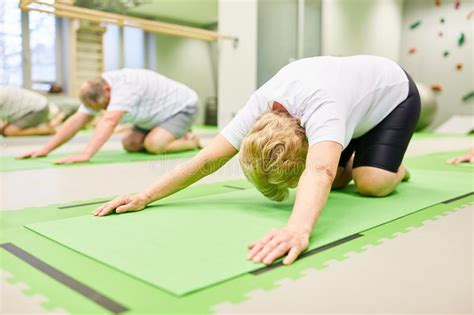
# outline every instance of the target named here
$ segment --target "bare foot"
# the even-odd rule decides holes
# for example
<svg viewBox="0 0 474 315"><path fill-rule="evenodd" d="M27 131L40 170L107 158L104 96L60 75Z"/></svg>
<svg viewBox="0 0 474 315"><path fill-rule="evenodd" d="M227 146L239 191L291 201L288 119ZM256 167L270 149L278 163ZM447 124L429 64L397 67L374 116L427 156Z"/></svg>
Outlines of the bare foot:
<svg viewBox="0 0 474 315"><path fill-rule="evenodd" d="M133 125L131 124L120 124L116 126L114 130L114 133L123 133L131 131L133 129Z"/></svg>
<svg viewBox="0 0 474 315"><path fill-rule="evenodd" d="M50 125L55 128L59 126L62 123L66 116L65 113L61 112L60 112L54 116L50 121Z"/></svg>
<svg viewBox="0 0 474 315"><path fill-rule="evenodd" d="M410 172L408 170L405 166L402 165L401 167L403 167L404 171L404 175L402 181L402 182L406 182L409 181L409 180L411 176Z"/></svg>
<svg viewBox="0 0 474 315"><path fill-rule="evenodd" d="M182 138L185 140L190 141L192 141L194 145L197 149L202 149L202 144L201 146L199 137L191 132L187 132L189 133L185 133Z"/></svg>

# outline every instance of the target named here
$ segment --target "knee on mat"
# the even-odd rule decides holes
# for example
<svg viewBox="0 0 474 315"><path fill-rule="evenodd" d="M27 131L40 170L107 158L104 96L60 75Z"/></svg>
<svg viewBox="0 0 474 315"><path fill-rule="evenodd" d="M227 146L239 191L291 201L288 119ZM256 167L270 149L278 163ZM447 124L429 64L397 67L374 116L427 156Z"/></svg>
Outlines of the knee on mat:
<svg viewBox="0 0 474 315"><path fill-rule="evenodd" d="M144 146L142 140L137 138L138 137L127 137L122 139L122 144L124 149L129 152L137 152L143 150Z"/></svg>
<svg viewBox="0 0 474 315"><path fill-rule="evenodd" d="M161 143L158 141L157 141L151 137L146 137L143 144L146 151L150 153L158 154L163 152L165 148L165 146Z"/></svg>
<svg viewBox="0 0 474 315"><path fill-rule="evenodd" d="M374 197L384 197L392 193L393 189L393 183L394 179L386 176L378 176L375 174L367 174L369 175L364 175L356 177L354 179L355 184L360 194L365 196Z"/></svg>

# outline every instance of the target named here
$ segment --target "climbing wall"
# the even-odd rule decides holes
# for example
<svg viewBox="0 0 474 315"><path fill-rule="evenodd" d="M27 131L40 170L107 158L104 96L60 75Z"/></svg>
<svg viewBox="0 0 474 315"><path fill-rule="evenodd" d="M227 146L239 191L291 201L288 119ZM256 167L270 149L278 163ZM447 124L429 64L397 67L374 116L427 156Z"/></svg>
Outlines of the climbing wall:
<svg viewBox="0 0 474 315"><path fill-rule="evenodd" d="M437 114L431 126L436 126L455 114L473 114L474 110L474 14L474 0L417 0L405 2L404 12L400 63L418 81L430 86L437 96L439 107Z"/></svg>

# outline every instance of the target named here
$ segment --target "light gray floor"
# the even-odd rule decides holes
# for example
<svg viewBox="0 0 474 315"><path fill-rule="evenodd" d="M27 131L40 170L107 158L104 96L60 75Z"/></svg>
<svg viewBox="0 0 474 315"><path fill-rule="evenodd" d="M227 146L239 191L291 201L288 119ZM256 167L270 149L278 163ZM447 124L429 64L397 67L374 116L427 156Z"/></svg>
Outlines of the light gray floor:
<svg viewBox="0 0 474 315"><path fill-rule="evenodd" d="M8 273L0 271L0 290L1 294L0 305L0 314L37 314L46 313L42 305L47 302L47 296L39 295L28 296L24 294L24 290L28 290L28 286L24 283L18 283L12 284L8 282L10 276ZM49 314L68 314L64 309L56 309L46 312Z"/></svg>
<svg viewBox="0 0 474 315"><path fill-rule="evenodd" d="M128 163L122 163L64 168L54 168L0 173L1 209L15 210L30 207L112 196L140 191L152 183L166 171L180 164L184 160L160 160L158 157L156 161L151 161ZM30 139L32 144L27 144L26 139L18 139L18 144L8 138L9 143L3 147L2 154L11 156L39 148L41 144L36 138ZM201 182L210 182L242 177L237 160L235 158L216 173L206 178ZM77 141L62 147L57 151L62 153L73 152L79 152L85 145L87 138L83 137ZM115 135L102 149L120 149L121 147L119 135ZM201 138L204 145L208 143L211 138L208 134L202 134ZM28 192L28 198L25 198L24 192Z"/></svg>
<svg viewBox="0 0 474 315"><path fill-rule="evenodd" d="M368 247L365 252L351 254L349 259L329 263L328 267L322 270L309 269L301 279L295 280L287 279L280 282L278 288L268 292L262 290L249 293L249 299L241 304L224 303L213 308L219 314L278 313L292 314L309 313L368 313L379 314L383 313L450 314L472 314L473 308L472 302L473 296L472 282L473 270L473 240L472 235L474 219L474 206L469 206L435 221L427 221L422 228L418 228L389 240L380 245Z"/></svg>
<svg viewBox="0 0 474 315"><path fill-rule="evenodd" d="M293 281L283 281L278 288L267 292L252 292L248 300L238 305L224 303L215 307L217 313L414 313L461 313L472 314L473 306L472 273L473 257L473 206L430 223L366 251L342 262L331 264L329 268L318 271L309 271L303 278ZM63 169L49 169L0 173L1 209L11 210L108 196L139 191L154 181L166 170L182 162L177 160L75 167ZM17 286L13 286L1 280L1 302L0 313L40 313L41 306L38 300L22 296ZM474 146L473 139L446 138L413 140L407 155L416 155L451 150L467 150ZM1 141L1 153L7 155L16 154L39 147L43 138ZM209 182L242 177L236 159L204 181ZM87 137L82 137L60 149L64 152L79 151L87 141ZM119 136L114 136L105 147L111 149L120 147ZM203 141L204 145L210 140L207 134Z"/></svg>

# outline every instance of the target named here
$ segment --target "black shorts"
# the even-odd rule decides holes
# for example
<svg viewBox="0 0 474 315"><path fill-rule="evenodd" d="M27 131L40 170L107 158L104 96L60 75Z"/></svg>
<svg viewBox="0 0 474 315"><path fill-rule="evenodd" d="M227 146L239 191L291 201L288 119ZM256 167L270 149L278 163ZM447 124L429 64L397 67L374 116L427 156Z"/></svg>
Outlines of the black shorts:
<svg viewBox="0 0 474 315"><path fill-rule="evenodd" d="M402 102L383 120L378 125L362 136L351 140L347 148L343 150L339 163L339 166L345 167L355 151L353 166L355 168L362 166L370 166L396 173L402 162L405 153L412 135L416 127L419 118L421 106L420 97L416 85L409 75L407 74L409 82L409 90L407 98Z"/></svg>

